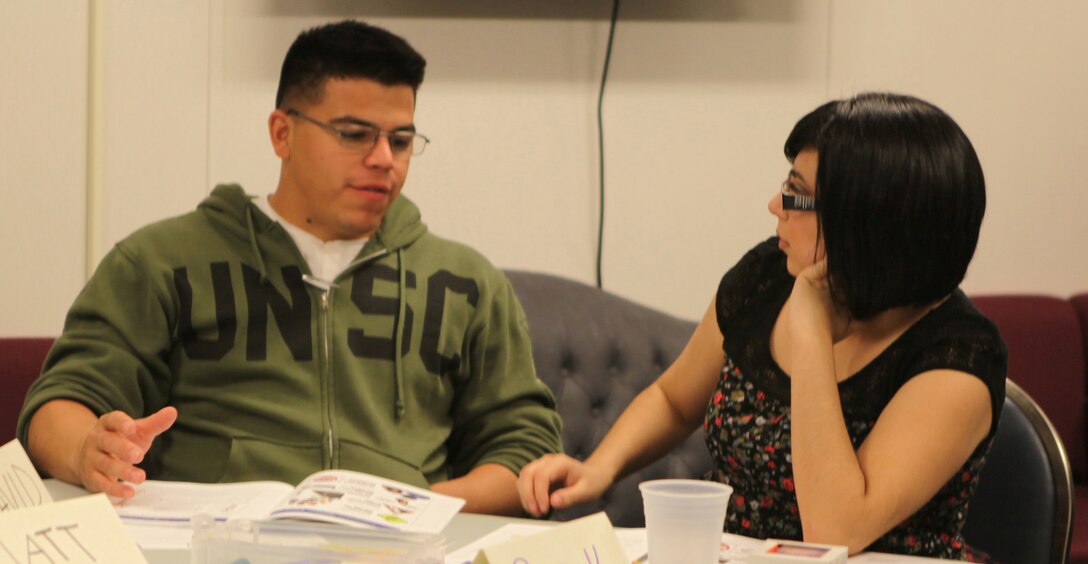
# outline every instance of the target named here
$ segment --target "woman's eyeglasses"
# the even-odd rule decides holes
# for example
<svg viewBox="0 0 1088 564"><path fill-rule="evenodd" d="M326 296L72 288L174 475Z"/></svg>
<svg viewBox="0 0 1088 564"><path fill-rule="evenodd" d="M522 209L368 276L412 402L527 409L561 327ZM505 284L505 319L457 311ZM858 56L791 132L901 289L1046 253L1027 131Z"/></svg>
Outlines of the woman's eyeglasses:
<svg viewBox="0 0 1088 564"><path fill-rule="evenodd" d="M781 187L782 209L793 211L816 211L816 201L814 196L799 194L793 191L791 187L788 179L782 183Z"/></svg>

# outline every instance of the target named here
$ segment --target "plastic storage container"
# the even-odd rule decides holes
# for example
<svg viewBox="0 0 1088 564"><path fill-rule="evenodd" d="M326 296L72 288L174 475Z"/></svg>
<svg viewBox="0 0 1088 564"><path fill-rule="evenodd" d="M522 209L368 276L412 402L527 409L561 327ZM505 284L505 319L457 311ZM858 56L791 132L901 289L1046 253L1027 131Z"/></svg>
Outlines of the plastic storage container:
<svg viewBox="0 0 1088 564"><path fill-rule="evenodd" d="M302 562L327 564L352 563L376 563L442 564L445 553L445 539L442 535L353 528L330 524L280 521L237 521L217 522L205 515L193 519L192 564L291 564Z"/></svg>

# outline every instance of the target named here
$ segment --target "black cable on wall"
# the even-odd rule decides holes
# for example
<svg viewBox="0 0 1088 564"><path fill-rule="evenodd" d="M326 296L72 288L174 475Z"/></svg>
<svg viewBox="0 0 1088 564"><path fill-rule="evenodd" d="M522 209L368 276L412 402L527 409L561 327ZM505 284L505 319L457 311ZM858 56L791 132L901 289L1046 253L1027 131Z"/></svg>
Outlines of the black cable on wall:
<svg viewBox="0 0 1088 564"><path fill-rule="evenodd" d="M602 289L602 266L605 208L605 167L604 148L603 115L602 110L605 87L607 80L611 57L620 0L613 0L612 10L607 45L598 97L597 110L599 169L599 205L598 234L596 258L596 286Z"/></svg>

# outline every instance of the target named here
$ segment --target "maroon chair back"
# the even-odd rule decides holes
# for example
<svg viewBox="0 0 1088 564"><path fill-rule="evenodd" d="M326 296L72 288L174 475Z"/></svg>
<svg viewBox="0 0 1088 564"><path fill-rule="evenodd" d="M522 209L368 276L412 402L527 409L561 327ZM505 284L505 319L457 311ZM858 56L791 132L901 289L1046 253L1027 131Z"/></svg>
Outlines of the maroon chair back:
<svg viewBox="0 0 1088 564"><path fill-rule="evenodd" d="M1085 354L1086 370L1088 372L1088 293L1081 293L1071 297L1069 301L1072 303L1078 315L1081 325L1081 332L1083 340L1083 350ZM1086 381L1088 381L1088 373L1086 373Z"/></svg>
<svg viewBox="0 0 1088 564"><path fill-rule="evenodd" d="M1067 450L1076 480L1082 482L1088 479L1088 447L1086 443L1085 399L1086 375L1083 335L1077 313L1071 301L1054 297L1038 295L997 295L972 297L972 301L982 312L996 323L1008 347L1008 377L1023 388L1040 406L1057 430Z"/></svg>
<svg viewBox="0 0 1088 564"><path fill-rule="evenodd" d="M26 392L33 381L39 376L44 360L54 341L54 338L0 338L0 383L3 387L0 397L0 445L5 444L16 437L17 420L25 398Z"/></svg>

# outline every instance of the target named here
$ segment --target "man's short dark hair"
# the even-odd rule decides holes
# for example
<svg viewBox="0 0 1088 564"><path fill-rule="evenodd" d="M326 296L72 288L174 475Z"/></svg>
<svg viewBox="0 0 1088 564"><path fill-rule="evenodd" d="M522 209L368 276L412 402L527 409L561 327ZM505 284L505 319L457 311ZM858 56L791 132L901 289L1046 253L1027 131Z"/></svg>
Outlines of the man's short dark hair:
<svg viewBox="0 0 1088 564"><path fill-rule="evenodd" d="M829 285L833 299L856 319L867 319L891 307L927 305L944 298L961 283L975 251L986 204L985 182L976 151L962 130L946 113L929 103L913 97L887 93L868 93L822 105L799 121L785 142L785 153L790 162L805 148L818 151L816 195L819 234L826 249Z"/></svg>
<svg viewBox="0 0 1088 564"><path fill-rule="evenodd" d="M324 85L328 79L370 79L386 86L406 85L417 91L423 79L426 60L402 38L384 29L354 20L346 20L313 28L301 33L290 47L283 62L276 98L276 108L283 108L285 103L319 103L324 92Z"/></svg>

